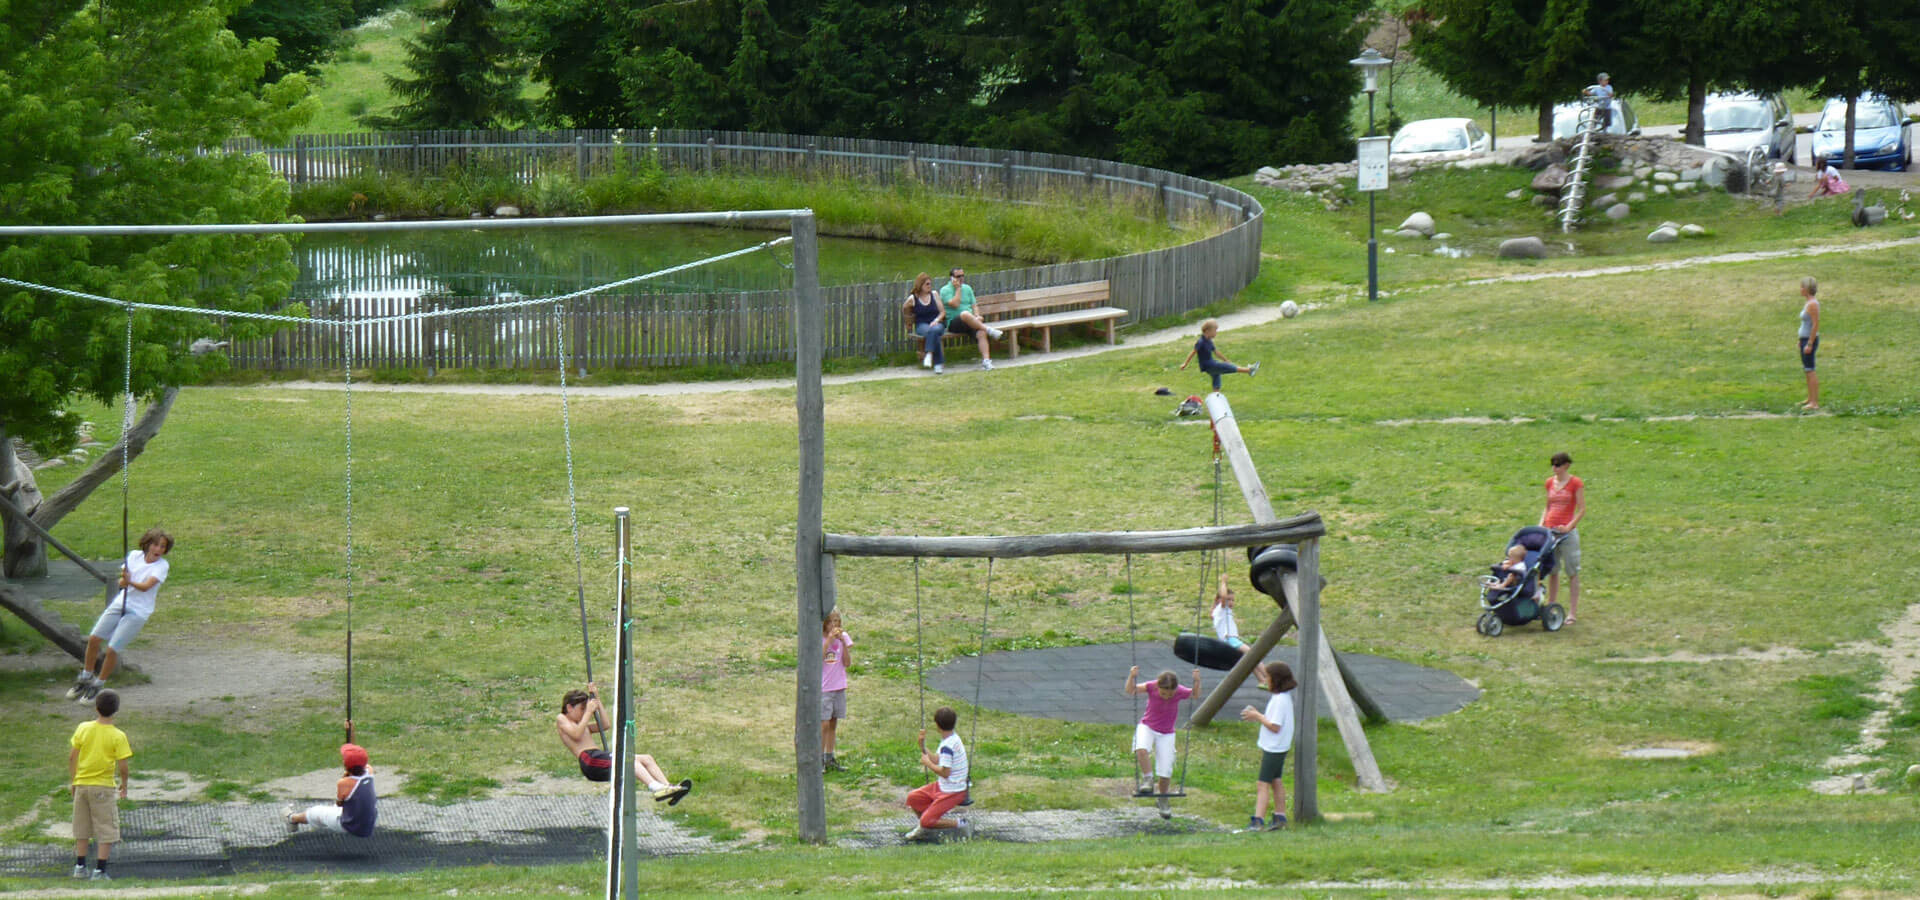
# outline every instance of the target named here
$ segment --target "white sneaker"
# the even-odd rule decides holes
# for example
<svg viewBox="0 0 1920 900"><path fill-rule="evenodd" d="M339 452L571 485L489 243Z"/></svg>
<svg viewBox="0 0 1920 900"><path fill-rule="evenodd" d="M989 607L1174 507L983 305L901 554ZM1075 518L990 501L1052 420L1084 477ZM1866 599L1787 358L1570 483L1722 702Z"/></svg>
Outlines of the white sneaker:
<svg viewBox="0 0 1920 900"><path fill-rule="evenodd" d="M292 804L286 804L283 808L283 817L287 830L289 834L298 834L298 824L292 819L296 813L295 808Z"/></svg>
<svg viewBox="0 0 1920 900"><path fill-rule="evenodd" d="M933 366L932 355L929 351L923 355L921 362L922 368L929 368Z"/></svg>
<svg viewBox="0 0 1920 900"><path fill-rule="evenodd" d="M933 370L936 375L943 374L944 372L944 366L939 364L933 365Z"/></svg>
<svg viewBox="0 0 1920 900"><path fill-rule="evenodd" d="M73 869L71 877L74 879L86 880L89 876L88 871L84 864L76 864Z"/></svg>
<svg viewBox="0 0 1920 900"><path fill-rule="evenodd" d="M921 840L926 833L926 829L917 824L902 837L903 842L912 842Z"/></svg>
<svg viewBox="0 0 1920 900"><path fill-rule="evenodd" d="M112 881L111 877L106 871L97 869L92 872L90 879L92 881L101 882L108 881Z"/></svg>
<svg viewBox="0 0 1920 900"><path fill-rule="evenodd" d="M1260 368L1260 362L1253 362L1249 367L1249 376L1256 376Z"/></svg>
<svg viewBox="0 0 1920 900"><path fill-rule="evenodd" d="M981 362L981 368L984 370L990 370L994 368L993 361L990 359L983 359Z"/></svg>
<svg viewBox="0 0 1920 900"><path fill-rule="evenodd" d="M994 340L998 340L1002 338L1004 334L1002 330L989 326L987 329L987 333L990 339Z"/></svg>

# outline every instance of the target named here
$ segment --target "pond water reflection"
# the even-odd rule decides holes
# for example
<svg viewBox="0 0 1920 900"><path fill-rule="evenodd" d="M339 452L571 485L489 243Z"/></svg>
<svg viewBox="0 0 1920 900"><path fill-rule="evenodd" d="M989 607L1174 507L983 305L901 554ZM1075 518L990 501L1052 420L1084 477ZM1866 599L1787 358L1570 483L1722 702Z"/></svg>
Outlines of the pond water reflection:
<svg viewBox="0 0 1920 900"><path fill-rule="evenodd" d="M410 300L429 295L476 297L557 295L695 261L772 240L784 232L688 225L647 225L541 229L307 234L294 248L300 271L292 292L295 298ZM1020 267L1023 261L981 253L857 238L821 237L820 274L823 285L909 280L921 270L940 276L952 265L983 272ZM685 293L786 289L791 283L792 247L788 245L664 276L628 290Z"/></svg>

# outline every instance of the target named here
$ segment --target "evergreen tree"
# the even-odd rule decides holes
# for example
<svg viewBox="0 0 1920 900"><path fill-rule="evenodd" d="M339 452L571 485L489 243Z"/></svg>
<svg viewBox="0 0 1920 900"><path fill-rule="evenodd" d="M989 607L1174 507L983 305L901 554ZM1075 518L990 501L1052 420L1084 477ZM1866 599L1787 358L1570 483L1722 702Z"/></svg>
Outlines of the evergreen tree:
<svg viewBox="0 0 1920 900"><path fill-rule="evenodd" d="M422 36L406 43L408 78L387 76L389 87L406 102L385 114L367 117L373 127L399 129L481 129L501 127L524 120L528 110L520 95L524 80L502 31L501 15L493 0L442 0Z"/></svg>
<svg viewBox="0 0 1920 900"><path fill-rule="evenodd" d="M265 80L274 81L293 72L311 72L329 59L344 42L345 30L354 22L355 10L351 0L253 0L232 14L228 23L232 31L245 42L271 37L277 44L276 56L267 65Z"/></svg>
<svg viewBox="0 0 1920 900"><path fill-rule="evenodd" d="M1010 0L987 0L981 17L983 68L994 74L987 84L986 122L975 132L975 143L1102 157L1208 175L1238 174L1264 164L1344 159L1353 149L1346 124L1358 77L1347 61L1361 46L1366 0L1267 2L1247 0L1073 0L1038 9Z"/></svg>
<svg viewBox="0 0 1920 900"><path fill-rule="evenodd" d="M1410 51L1456 92L1491 108L1535 108L1539 141L1552 138L1552 105L1578 98L1580 88L1590 82L1618 41L1618 16L1591 13L1588 0L1422 0L1409 18L1414 30Z"/></svg>
<svg viewBox="0 0 1920 900"><path fill-rule="evenodd" d="M1612 11L1623 22L1613 72L1625 75L1632 91L1662 100L1681 99L1688 101L1684 141L1696 145L1704 144L1704 101L1708 91L1741 88L1776 90L1792 84L1795 73L1787 58L1800 33L1802 14L1825 15L1825 10L1786 0L1631 0Z"/></svg>

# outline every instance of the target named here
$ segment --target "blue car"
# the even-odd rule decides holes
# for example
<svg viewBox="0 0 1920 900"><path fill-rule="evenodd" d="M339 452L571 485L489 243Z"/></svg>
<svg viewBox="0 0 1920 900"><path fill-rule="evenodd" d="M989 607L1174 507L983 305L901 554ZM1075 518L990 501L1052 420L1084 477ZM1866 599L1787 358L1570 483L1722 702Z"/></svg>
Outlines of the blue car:
<svg viewBox="0 0 1920 900"><path fill-rule="evenodd" d="M1856 100L1854 140L1856 168L1883 168L1902 172L1912 161L1912 146L1909 137L1905 112L1900 105L1881 95L1862 95ZM1844 98L1828 99L1812 138L1811 153L1814 159L1824 158L1837 168L1844 159L1846 102Z"/></svg>

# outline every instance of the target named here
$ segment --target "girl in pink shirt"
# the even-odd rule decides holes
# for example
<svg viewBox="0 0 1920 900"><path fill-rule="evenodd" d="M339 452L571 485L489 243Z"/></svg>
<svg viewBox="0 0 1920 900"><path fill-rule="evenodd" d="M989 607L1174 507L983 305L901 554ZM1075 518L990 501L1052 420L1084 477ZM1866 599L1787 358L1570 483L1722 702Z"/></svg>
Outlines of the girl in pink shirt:
<svg viewBox="0 0 1920 900"><path fill-rule="evenodd" d="M823 633L822 703L821 714L821 739L823 755L823 768L829 771L843 770L834 755L838 721L847 716L846 693L853 640L843 631L841 613L836 610L827 614L822 623Z"/></svg>
<svg viewBox="0 0 1920 900"><path fill-rule="evenodd" d="M1129 696L1144 693L1147 697L1146 710L1137 728L1133 745L1138 771L1136 793L1142 795L1153 793L1164 795L1170 792L1173 763L1176 751L1175 731L1179 703L1197 693L1200 686L1200 674L1197 668L1193 670L1193 687L1180 686L1176 674L1164 670L1153 682L1138 682L1139 668L1136 664L1130 671L1125 690ZM1157 806L1162 818L1170 818L1171 813L1167 798L1163 796L1157 799ZM1157 791L1150 789L1150 772L1157 777ZM1149 769L1150 754L1153 768Z"/></svg>

